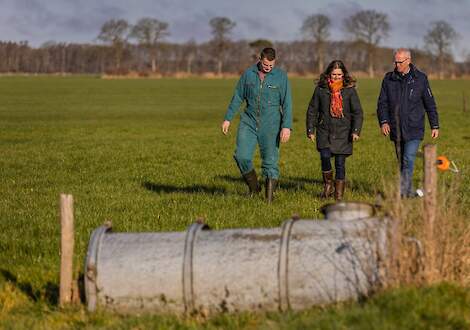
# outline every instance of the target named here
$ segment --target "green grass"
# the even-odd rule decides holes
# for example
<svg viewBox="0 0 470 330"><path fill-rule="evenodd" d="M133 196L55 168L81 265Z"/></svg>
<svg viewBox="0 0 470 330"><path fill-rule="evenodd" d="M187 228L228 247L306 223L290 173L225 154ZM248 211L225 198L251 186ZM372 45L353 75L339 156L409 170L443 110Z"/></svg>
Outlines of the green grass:
<svg viewBox="0 0 470 330"><path fill-rule="evenodd" d="M304 329L430 329L468 329L470 325L470 291L447 284L443 284L429 288L411 289L405 288L379 294L363 303L346 303L328 307L318 307L300 312L254 314L250 313L242 313L235 315L222 314L206 320L146 314L132 317L101 312L90 314L78 308L59 310L41 302L25 304L15 308L12 313L2 315L0 319L0 327L13 329L24 328L96 328L141 329Z"/></svg>
<svg viewBox="0 0 470 330"><path fill-rule="evenodd" d="M115 327L132 328L158 321L176 327L193 326L170 318L150 317L143 318L84 314L83 309L58 312L55 308L58 288L59 240L58 202L60 193L72 193L75 201L76 241L77 262L82 265L91 231L107 220L112 220L114 231L182 231L197 218L202 217L214 229L241 227L275 227L295 213L304 218L320 218L319 208L325 203L316 197L321 190L319 158L313 144L305 138L305 111L313 89L312 80L292 79L294 106L294 129L290 142L281 148L281 187L273 205L267 205L262 198L247 199L244 195L246 189L232 158L237 126L235 121L228 138L220 134L220 125L236 80L103 80L86 77L55 78L51 77L1 77L0 85L0 326L11 327L15 322L27 328L38 323L45 327L69 323L78 328L89 324L98 327ZM376 101L380 84L379 80L360 80L358 88L364 110L364 129L353 156L347 159L347 178L349 182L345 197L349 200L373 201L376 191L382 189L382 182L392 180L396 167L392 143L380 135L375 114ZM470 180L468 176L470 129L470 112L462 113L462 92L470 90L470 81L432 81L432 86L439 108L442 128L437 151L455 161L461 170L463 181L460 197L465 206L470 206ZM428 289L392 292L365 305L347 305L340 308L294 314L263 316L242 315L237 317L221 316L209 324L215 328L220 321L223 327L250 327L251 322L268 327L271 321L282 327L302 328L303 322L319 323L337 328L356 327L355 318L386 319L391 329L402 320L389 317L377 305L385 305L394 297L408 299L408 295L426 296ZM430 290L437 300L452 294L468 296L468 291L438 287ZM440 318L443 327L460 328L437 312L422 322L434 322L433 317ZM422 177L422 164L418 159L415 178L417 185ZM416 311L412 305L401 312L410 314L406 319L414 320ZM469 319L457 314L454 321L470 326ZM452 173L441 173L442 183L451 177ZM260 163L258 153L255 162L258 169Z"/></svg>

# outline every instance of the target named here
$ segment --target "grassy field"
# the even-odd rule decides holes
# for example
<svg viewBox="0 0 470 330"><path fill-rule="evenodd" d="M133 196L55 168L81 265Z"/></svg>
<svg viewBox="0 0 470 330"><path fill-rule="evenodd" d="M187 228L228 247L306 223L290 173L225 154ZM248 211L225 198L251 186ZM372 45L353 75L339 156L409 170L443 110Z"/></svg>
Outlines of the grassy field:
<svg viewBox="0 0 470 330"><path fill-rule="evenodd" d="M105 80L89 77L1 77L0 85L0 327L104 327L137 328L157 327L190 328L201 326L212 328L264 327L303 328L308 325L320 328L420 328L428 328L434 323L437 327L457 329L470 327L470 294L468 289L445 285L419 289L404 289L384 293L363 304L351 304L297 313L258 315L220 316L205 323L168 317L124 317L105 313L87 314L82 307L61 312L56 308L58 289L59 241L58 200L61 192L74 194L75 206L77 264L82 265L91 231L107 220L112 220L114 231L182 231L197 218L203 218L214 229L241 227L275 227L294 214L304 218L319 218L323 201L317 198L322 188L319 158L313 144L305 138L305 111L313 89L312 80L292 79L294 106L294 129L290 142L281 148L281 186L273 205L267 205L262 197L247 199L244 195L246 188L232 159L237 125L233 125L230 135L225 138L220 132L220 125L236 81L228 80ZM365 118L361 139L355 146L354 155L347 159L347 200L373 201L376 192L393 179L396 168L393 144L379 134L375 111L380 80L360 80L358 86ZM431 81L439 109L442 128L437 150L456 162L460 169L462 183L458 195L464 208L470 207L470 179L468 175L470 160L470 110L462 112L462 91L470 92L470 81ZM422 177L422 161L417 161L415 180L418 186ZM441 173L441 182L449 181L453 174ZM425 141L430 142L428 127ZM385 322L383 327L377 327L377 322ZM255 165L260 164L257 153Z"/></svg>

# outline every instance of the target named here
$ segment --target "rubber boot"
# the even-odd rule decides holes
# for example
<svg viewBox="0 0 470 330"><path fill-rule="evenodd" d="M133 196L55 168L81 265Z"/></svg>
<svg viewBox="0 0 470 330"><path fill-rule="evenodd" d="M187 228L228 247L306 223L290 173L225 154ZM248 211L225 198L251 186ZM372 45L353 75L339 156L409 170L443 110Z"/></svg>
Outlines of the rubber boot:
<svg viewBox="0 0 470 330"><path fill-rule="evenodd" d="M277 184L277 180L275 179L270 178L266 178L265 196L268 204L272 203L273 199L274 191L276 190Z"/></svg>
<svg viewBox="0 0 470 330"><path fill-rule="evenodd" d="M336 201L340 201L344 198L343 197L345 186L345 180L335 180L335 199Z"/></svg>
<svg viewBox="0 0 470 330"><path fill-rule="evenodd" d="M333 184L333 172L331 169L330 171L326 171L322 172L323 176L323 182L324 184L323 191L320 196L322 198L328 198L333 195L333 189L334 191Z"/></svg>
<svg viewBox="0 0 470 330"><path fill-rule="evenodd" d="M251 197L260 192L261 190L257 177L256 172L253 168L250 172L243 174L243 177L245 181L249 188L249 194Z"/></svg>

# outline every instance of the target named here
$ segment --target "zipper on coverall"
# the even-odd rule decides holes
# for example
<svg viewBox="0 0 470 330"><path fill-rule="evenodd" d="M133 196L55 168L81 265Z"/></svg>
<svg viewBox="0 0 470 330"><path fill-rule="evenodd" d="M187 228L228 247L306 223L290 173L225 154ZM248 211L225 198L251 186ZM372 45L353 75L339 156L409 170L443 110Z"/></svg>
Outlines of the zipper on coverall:
<svg viewBox="0 0 470 330"><path fill-rule="evenodd" d="M258 95L258 105L257 122L256 128L257 130L259 129L260 121L261 103L261 96L263 85L264 80L261 80L258 76L258 78L260 81L260 87Z"/></svg>

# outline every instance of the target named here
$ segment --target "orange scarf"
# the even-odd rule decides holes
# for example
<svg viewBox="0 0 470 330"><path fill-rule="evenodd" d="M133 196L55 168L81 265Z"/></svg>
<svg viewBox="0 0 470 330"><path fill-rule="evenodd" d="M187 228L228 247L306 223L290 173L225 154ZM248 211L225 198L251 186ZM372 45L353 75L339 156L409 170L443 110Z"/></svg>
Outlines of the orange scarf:
<svg viewBox="0 0 470 330"><path fill-rule="evenodd" d="M344 116L343 113L343 101L341 93L341 89L343 88L343 80L333 81L329 79L328 81L329 87L331 94L330 109L330 113L333 118L341 118Z"/></svg>

